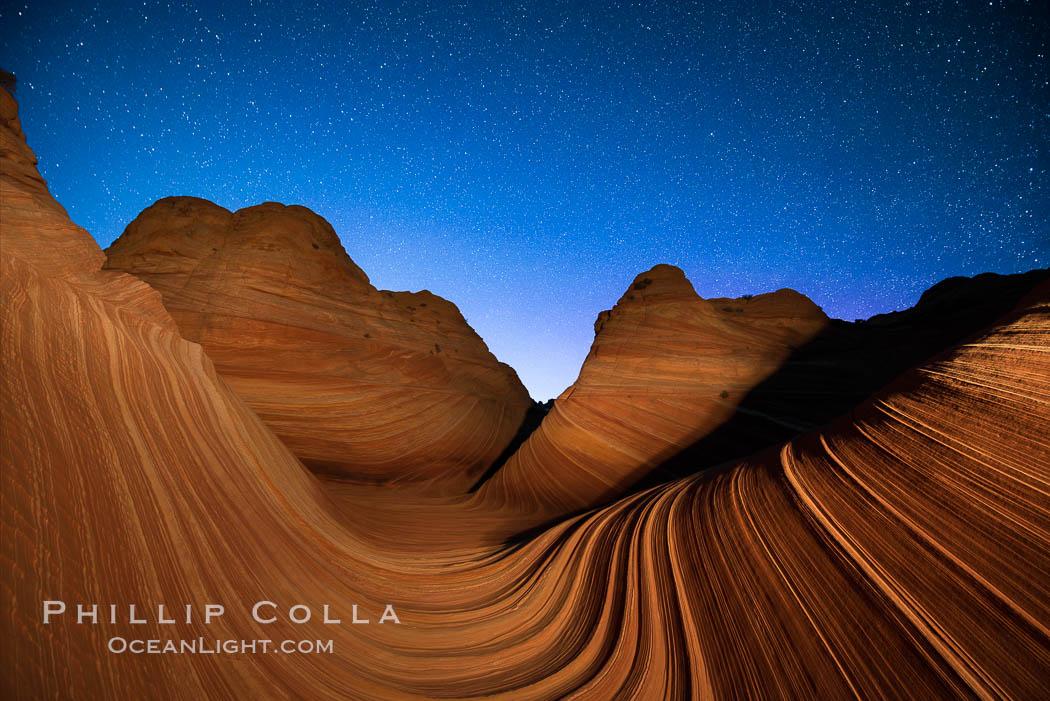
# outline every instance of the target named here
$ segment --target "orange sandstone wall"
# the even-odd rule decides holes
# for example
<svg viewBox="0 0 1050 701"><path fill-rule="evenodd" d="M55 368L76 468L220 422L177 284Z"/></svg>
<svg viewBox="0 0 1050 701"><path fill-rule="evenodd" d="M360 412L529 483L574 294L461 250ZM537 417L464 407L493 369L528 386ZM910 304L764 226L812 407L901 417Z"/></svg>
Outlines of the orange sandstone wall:
<svg viewBox="0 0 1050 701"><path fill-rule="evenodd" d="M747 299L701 299L678 267L660 265L638 276L613 309L600 314L595 324L595 339L577 380L558 399L538 430L478 492L479 500L553 516L600 504L621 494L664 461L686 449L730 418L747 392L780 367L793 351L818 334L828 322L826 315L805 296L788 289Z"/></svg>
<svg viewBox="0 0 1050 701"><path fill-rule="evenodd" d="M449 491L463 491L495 460L517 431L531 400L512 368L497 361L452 303L427 292L414 293L378 291L346 254L330 224L306 208L267 203L233 213L200 198L165 198L144 211L108 249L106 268L128 271L158 289L184 337L201 344L225 379L302 461L316 471L367 482L432 482Z"/></svg>

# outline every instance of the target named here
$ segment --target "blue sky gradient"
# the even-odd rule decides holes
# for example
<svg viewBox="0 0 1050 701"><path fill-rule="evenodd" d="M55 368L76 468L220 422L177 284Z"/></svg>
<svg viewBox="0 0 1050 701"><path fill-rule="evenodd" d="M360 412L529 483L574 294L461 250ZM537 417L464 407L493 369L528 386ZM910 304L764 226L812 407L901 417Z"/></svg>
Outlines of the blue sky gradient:
<svg viewBox="0 0 1050 701"><path fill-rule="evenodd" d="M593 337L594 316L613 305L635 275L662 261L682 267L702 296L735 296L791 287L809 295L831 315L850 320L912 305L924 289L946 276L1016 272L1049 265L1048 116L1047 19L1039 3L773 3L745 15L725 3L153 3L2 3L0 64L17 75L23 125L54 195L104 247L144 208L165 195L196 195L233 209L271 200L308 206L332 222L350 255L379 288L429 290L454 301L499 358L515 367L535 399L557 396L575 378Z"/></svg>

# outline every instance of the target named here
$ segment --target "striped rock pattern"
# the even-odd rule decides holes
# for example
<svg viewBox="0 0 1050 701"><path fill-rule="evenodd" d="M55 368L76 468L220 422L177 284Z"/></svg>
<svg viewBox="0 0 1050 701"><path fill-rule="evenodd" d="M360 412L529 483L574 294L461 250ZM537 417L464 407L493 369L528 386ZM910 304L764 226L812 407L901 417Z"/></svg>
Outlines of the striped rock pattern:
<svg viewBox="0 0 1050 701"><path fill-rule="evenodd" d="M678 267L660 265L638 276L613 309L600 314L595 324L595 339L576 382L561 395L537 431L478 492L478 498L500 508L525 509L548 518L604 503L620 495L658 466L713 431L733 415L741 399L829 323L825 314L805 296L788 289L744 299L701 299Z"/></svg>
<svg viewBox="0 0 1050 701"><path fill-rule="evenodd" d="M0 598L4 601L0 690L4 698L558 698L842 698L1045 698L1050 664L1050 287L1044 285L983 334L907 374L828 428L711 472L662 484L504 545L523 521L465 498L323 480L309 472L224 381L200 346L183 339L151 290L130 275L97 269L99 254L71 267L62 257L33 259L62 230L69 250L91 250L91 239L56 208L46 217L19 209L31 192L9 199L4 191L0 292L2 381ZM332 640L331 654L111 654L107 641L119 637L149 640ZM90 604L138 603L148 623L77 623L73 613L42 624L43 600ZM194 621L160 625L149 607L196 605ZM276 623L255 623L249 610L260 599L281 604ZM309 623L291 624L284 612L295 603L315 611ZM226 614L206 626L199 611L207 602L225 605ZM24 172L4 182L5 188L43 187ZM385 603L394 605L401 624L377 624ZM6 93L0 93L8 133L16 127ZM321 622L325 603L342 624ZM4 151L4 178L19 169ZM350 624L353 604L370 625Z"/></svg>
<svg viewBox="0 0 1050 701"><path fill-rule="evenodd" d="M411 293L376 290L346 253L329 223L306 208L267 203L232 213L203 199L177 197L163 199L144 211L107 250L106 268L132 273L158 290L184 337L201 344L223 377L295 454L315 471L369 482L432 482L442 489L457 491L468 485L501 454L516 432L531 401L514 371L494 357L452 303L428 292Z"/></svg>

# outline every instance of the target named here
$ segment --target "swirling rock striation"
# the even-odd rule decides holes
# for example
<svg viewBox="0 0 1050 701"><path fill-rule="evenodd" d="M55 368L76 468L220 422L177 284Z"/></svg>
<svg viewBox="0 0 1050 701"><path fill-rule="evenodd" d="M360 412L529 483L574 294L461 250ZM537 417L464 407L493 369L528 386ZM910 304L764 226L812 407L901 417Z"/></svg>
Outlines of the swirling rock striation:
<svg viewBox="0 0 1050 701"><path fill-rule="evenodd" d="M477 499L504 508L528 510L550 518L606 502L622 494L649 473L729 420L750 390L773 373L799 348L825 329L830 320L809 298L789 289L747 298L706 300L699 297L680 269L664 264L638 276L613 309L600 314L595 324L595 339L576 382L559 397L541 425L503 467L480 487Z"/></svg>
<svg viewBox="0 0 1050 701"><path fill-rule="evenodd" d="M1024 294L1050 277L1047 269L1012 275L983 274L972 278L950 278L927 290L913 308L851 323L827 319L807 298L789 290L738 299L699 299L679 269L660 266L639 276L614 309L598 315L595 342L576 383L559 398L551 416L480 492L482 498L507 507L534 511L537 521L608 501L633 489L645 488L747 456L825 424L848 411L901 374L977 332L1013 308Z"/></svg>
<svg viewBox="0 0 1050 701"><path fill-rule="evenodd" d="M463 491L500 455L515 434L531 401L513 369L497 361L452 303L428 292L411 293L376 290L347 254L329 223L306 208L267 203L232 213L203 199L179 197L163 199L142 212L107 251L106 268L130 272L157 289L184 337L201 344L222 376L306 465L319 472L362 481L385 482L428 482L448 491Z"/></svg>
<svg viewBox="0 0 1050 701"><path fill-rule="evenodd" d="M467 500L343 482L333 486L311 474L219 375L200 345L184 340L154 291L128 274L98 270L102 252L56 207L34 213L21 207L47 191L30 165L7 158L3 162L0 334L0 508L3 617L0 691L4 698L590 698L1044 698L1050 668L1050 285L1042 284L994 325L904 376L827 427L720 469L663 484L547 528L512 546L480 541L473 535L501 516ZM110 654L106 644L113 637L143 640L332 640L332 652L322 654ZM43 625L40 605L50 599L103 606L98 624L78 624L72 611ZM138 603L148 623L108 622L109 603ZM197 606L194 620L161 625L150 608ZM254 601L280 602L279 621L261 625L249 617ZM11 98L0 90L2 144L17 130ZM310 622L293 625L282 611L299 602L314 609ZM92 253L74 262L46 254L50 244ZM199 616L207 602L225 605L226 614L207 625ZM395 605L401 625L376 624L385 603ZM349 623L355 603L371 625ZM325 603L342 624L322 623ZM512 517L500 526L510 533L520 526Z"/></svg>
<svg viewBox="0 0 1050 701"><path fill-rule="evenodd" d="M98 246L51 197L22 135L14 99L0 88L0 317L2 324L0 343L0 526L2 530L3 665L1 686L3 698L205 697L239 688L247 693L262 688L252 671L235 665L225 682L200 674L189 657L165 661L120 659L96 644L97 628L41 624L42 601L62 597L85 602L98 594L142 606L155 596L205 598L222 589L225 564L251 553L261 571L272 554L266 541L293 523L309 527L293 504L307 502L316 513L336 513L336 508L291 453L219 377L199 345L184 341L156 291L132 275L100 269L106 258Z"/></svg>
<svg viewBox="0 0 1050 701"><path fill-rule="evenodd" d="M835 319L805 344L794 350L776 371L748 391L731 418L649 474L638 486L650 486L734 459L738 459L825 424L847 412L906 371L979 332L1014 308L1026 293L1050 277L1050 270L1042 269L1014 275L983 274L970 278L957 277L945 280L926 291L914 307L850 323Z"/></svg>

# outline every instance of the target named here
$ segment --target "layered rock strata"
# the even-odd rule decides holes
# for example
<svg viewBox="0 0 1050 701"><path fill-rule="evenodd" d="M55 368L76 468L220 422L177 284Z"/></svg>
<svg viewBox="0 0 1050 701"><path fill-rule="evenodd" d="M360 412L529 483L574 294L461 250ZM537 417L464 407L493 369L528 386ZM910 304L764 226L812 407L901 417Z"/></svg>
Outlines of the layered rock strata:
<svg viewBox="0 0 1050 701"><path fill-rule="evenodd" d="M664 264L638 276L612 310L600 313L595 325L595 339L577 380L555 402L550 413L514 456L477 491L478 499L505 508L532 510L540 517L562 515L609 501L729 420L749 391L779 369L793 353L820 333L830 323L824 312L805 296L788 289L749 298L706 300L698 296L680 269Z"/></svg>
<svg viewBox="0 0 1050 701"><path fill-rule="evenodd" d="M227 382L306 465L318 472L365 482L427 482L448 491L464 491L500 455L519 428L531 400L513 370L495 358L452 303L426 291L414 293L377 290L345 252L336 233L326 221L306 208L267 203L232 213L203 199L177 197L163 199L144 211L107 250L106 268L132 273L160 292L183 337L201 344Z"/></svg>
<svg viewBox="0 0 1050 701"><path fill-rule="evenodd" d="M1050 670L1050 339L1050 285L1040 285L994 325L903 376L829 426L716 471L675 480L549 527L509 547L470 541L495 516L464 501L377 488L338 492L314 477L226 383L198 344L184 340L154 291L128 274L98 270L102 253L56 204L37 209L47 190L29 160L20 161L13 99L0 90L1 203L0 507L3 616L0 691L5 698L515 698L987 698L1042 698ZM117 654L107 651L113 639L173 641L331 641L330 653ZM158 623L157 604L196 607L191 622ZM131 625L125 612L109 623L109 604L138 603L147 623ZM273 624L253 621L251 609L259 600L278 603ZM76 622L75 605L101 605L99 623ZM43 623L42 603L62 599L71 610ZM300 603L313 609L310 622L292 624L287 610ZM222 604L226 613L207 624L200 613L206 604ZM400 624L378 624L386 603L395 606ZM369 625L350 624L354 605ZM341 624L323 623L324 605Z"/></svg>

